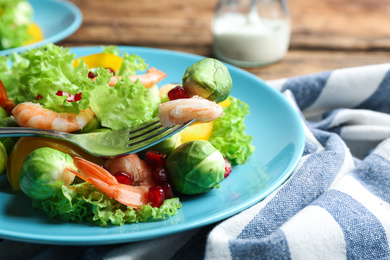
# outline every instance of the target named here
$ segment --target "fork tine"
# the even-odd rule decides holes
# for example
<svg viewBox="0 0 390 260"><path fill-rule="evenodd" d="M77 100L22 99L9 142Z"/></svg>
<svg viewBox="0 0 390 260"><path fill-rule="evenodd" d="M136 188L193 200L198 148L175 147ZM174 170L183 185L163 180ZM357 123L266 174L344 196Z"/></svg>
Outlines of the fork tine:
<svg viewBox="0 0 390 260"><path fill-rule="evenodd" d="M150 122L146 122L136 126L136 128L132 129L133 130L128 133L131 134L136 133L152 126L159 123L159 119L158 118L156 119L155 120Z"/></svg>
<svg viewBox="0 0 390 260"><path fill-rule="evenodd" d="M128 141L134 139L136 139L143 136L147 134L151 134L156 131L162 128L163 128L161 124L157 124L157 126L155 123L143 128L142 131L133 131L129 132L129 136ZM150 130L150 127L154 127L152 128ZM135 133L137 134L132 134Z"/></svg>
<svg viewBox="0 0 390 260"><path fill-rule="evenodd" d="M127 154L135 153L147 148L173 135L197 120L192 120L184 124L166 128L161 125L158 119L153 119L153 121L141 124L132 128L113 131L95 132L80 134L74 134L55 131L20 127L4 127L0 128L0 136L13 136L17 137L24 136L39 136L65 140L78 146L87 152L95 156L106 158L110 158Z"/></svg>
<svg viewBox="0 0 390 260"><path fill-rule="evenodd" d="M173 135L186 127L194 122L196 120L192 120L184 124L171 127L163 128L159 131L155 132L157 133L141 135L143 138L138 139L138 140L130 138L129 139L130 142L127 145L127 147L132 148L132 152L137 152L141 150L145 149L153 145L163 139L165 139Z"/></svg>
<svg viewBox="0 0 390 260"><path fill-rule="evenodd" d="M128 138L128 141L132 141L127 145L129 146L151 139L158 136L163 133L173 129L175 127L171 127L165 128L159 127L162 128L161 130L154 133L148 132L145 133L145 134L137 136L137 138ZM143 139L135 140L139 137L144 137ZM149 135L146 135L147 134Z"/></svg>

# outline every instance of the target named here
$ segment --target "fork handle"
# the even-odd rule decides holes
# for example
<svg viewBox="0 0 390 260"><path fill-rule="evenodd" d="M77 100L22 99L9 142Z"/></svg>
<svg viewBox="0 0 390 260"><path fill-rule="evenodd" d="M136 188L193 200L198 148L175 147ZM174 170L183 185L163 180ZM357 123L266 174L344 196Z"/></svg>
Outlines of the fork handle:
<svg viewBox="0 0 390 260"><path fill-rule="evenodd" d="M64 138L68 134L67 133L56 131L40 129L31 128L17 127L0 127L0 137L13 137L34 136L38 136L56 138Z"/></svg>

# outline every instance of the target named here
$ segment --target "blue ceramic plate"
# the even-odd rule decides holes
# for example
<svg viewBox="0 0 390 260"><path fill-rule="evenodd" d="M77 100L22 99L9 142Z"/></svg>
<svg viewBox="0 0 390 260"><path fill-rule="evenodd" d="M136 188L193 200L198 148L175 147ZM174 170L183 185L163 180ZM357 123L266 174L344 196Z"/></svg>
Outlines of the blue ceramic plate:
<svg viewBox="0 0 390 260"><path fill-rule="evenodd" d="M82 13L73 3L59 0L29 0L29 2L32 6L34 11L34 22L38 24L43 32L44 36L44 40L29 45L0 51L0 56L7 55L12 52L19 52L49 43L55 43L64 39L75 32L80 26L82 22Z"/></svg>
<svg viewBox="0 0 390 260"><path fill-rule="evenodd" d="M182 206L178 214L164 221L126 225L119 227L111 227L105 228L94 226L88 223L68 223L58 220L50 219L41 211L32 209L30 199L21 193L12 192L5 175L0 178L0 237L13 240L50 244L79 245L109 244L143 240L180 232L204 226L226 218L240 212L263 199L283 183L290 175L300 159L304 146L304 138L303 127L297 113L281 94L270 87L257 77L241 69L228 65L233 81L232 95L250 104L250 116L246 118L247 133L253 136L256 150L245 165L235 166L232 173L221 184L220 189L214 189L206 194L181 198ZM123 51L139 55L145 59L149 65L164 71L169 75L159 85L161 86L166 83L179 82L186 68L203 57L199 56L164 50L136 47L119 47ZM70 50L78 56L82 56L102 51L99 47L77 47Z"/></svg>

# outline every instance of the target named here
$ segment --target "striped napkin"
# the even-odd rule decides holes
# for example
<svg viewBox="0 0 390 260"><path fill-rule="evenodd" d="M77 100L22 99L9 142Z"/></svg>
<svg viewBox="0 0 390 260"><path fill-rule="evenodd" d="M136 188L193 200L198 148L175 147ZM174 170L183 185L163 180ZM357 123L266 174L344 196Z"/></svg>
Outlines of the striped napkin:
<svg viewBox="0 0 390 260"><path fill-rule="evenodd" d="M10 248L17 250L25 256L31 255L32 259L58 259L62 255L67 259L249 259L390 259L390 138L390 64L377 65L336 70L316 74L267 82L281 92L301 114L305 126L306 142L303 156L291 177L275 191L262 201L248 209L228 219L206 227L161 238L147 241L117 245L78 247L46 246L6 241L0 242L0 252L10 252Z"/></svg>

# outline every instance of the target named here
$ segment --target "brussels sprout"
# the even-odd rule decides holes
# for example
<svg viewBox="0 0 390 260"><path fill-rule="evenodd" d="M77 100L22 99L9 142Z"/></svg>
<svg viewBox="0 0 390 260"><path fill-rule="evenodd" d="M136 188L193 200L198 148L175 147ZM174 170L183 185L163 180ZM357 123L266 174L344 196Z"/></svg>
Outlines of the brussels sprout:
<svg viewBox="0 0 390 260"><path fill-rule="evenodd" d="M12 149L16 142L18 138L12 137L0 137L0 141L6 150L7 155L9 155L11 153Z"/></svg>
<svg viewBox="0 0 390 260"><path fill-rule="evenodd" d="M209 58L205 58L195 63L188 68L187 69L182 79L182 84L185 89L190 96L197 95L201 97L218 103L224 101L230 94L232 87L232 79L228 70L226 66L221 62L215 59Z"/></svg>
<svg viewBox="0 0 390 260"><path fill-rule="evenodd" d="M215 187L218 188L220 182L224 179L225 165L224 159L221 153L211 145L208 141L200 140L196 140L194 141L186 142L175 149L168 158L165 166L169 176L171 184L175 190L181 193L190 195L204 193Z"/></svg>
<svg viewBox="0 0 390 260"><path fill-rule="evenodd" d="M45 199L51 197L56 192L61 189L62 185L69 185L73 182L75 175L67 170L67 168L77 170L73 163L73 160L71 156L58 150L46 147L35 150L28 155L24 161L20 173L19 185L22 191L28 196L33 199Z"/></svg>
<svg viewBox="0 0 390 260"><path fill-rule="evenodd" d="M9 127L18 126L12 117L8 116L6 110L1 107L0 108L0 127Z"/></svg>
<svg viewBox="0 0 390 260"><path fill-rule="evenodd" d="M3 118L0 118L0 127L17 127L19 126L12 117L7 117Z"/></svg>
<svg viewBox="0 0 390 260"><path fill-rule="evenodd" d="M0 141L0 175L1 175L5 172L7 159L8 159L7 151L4 145Z"/></svg>

